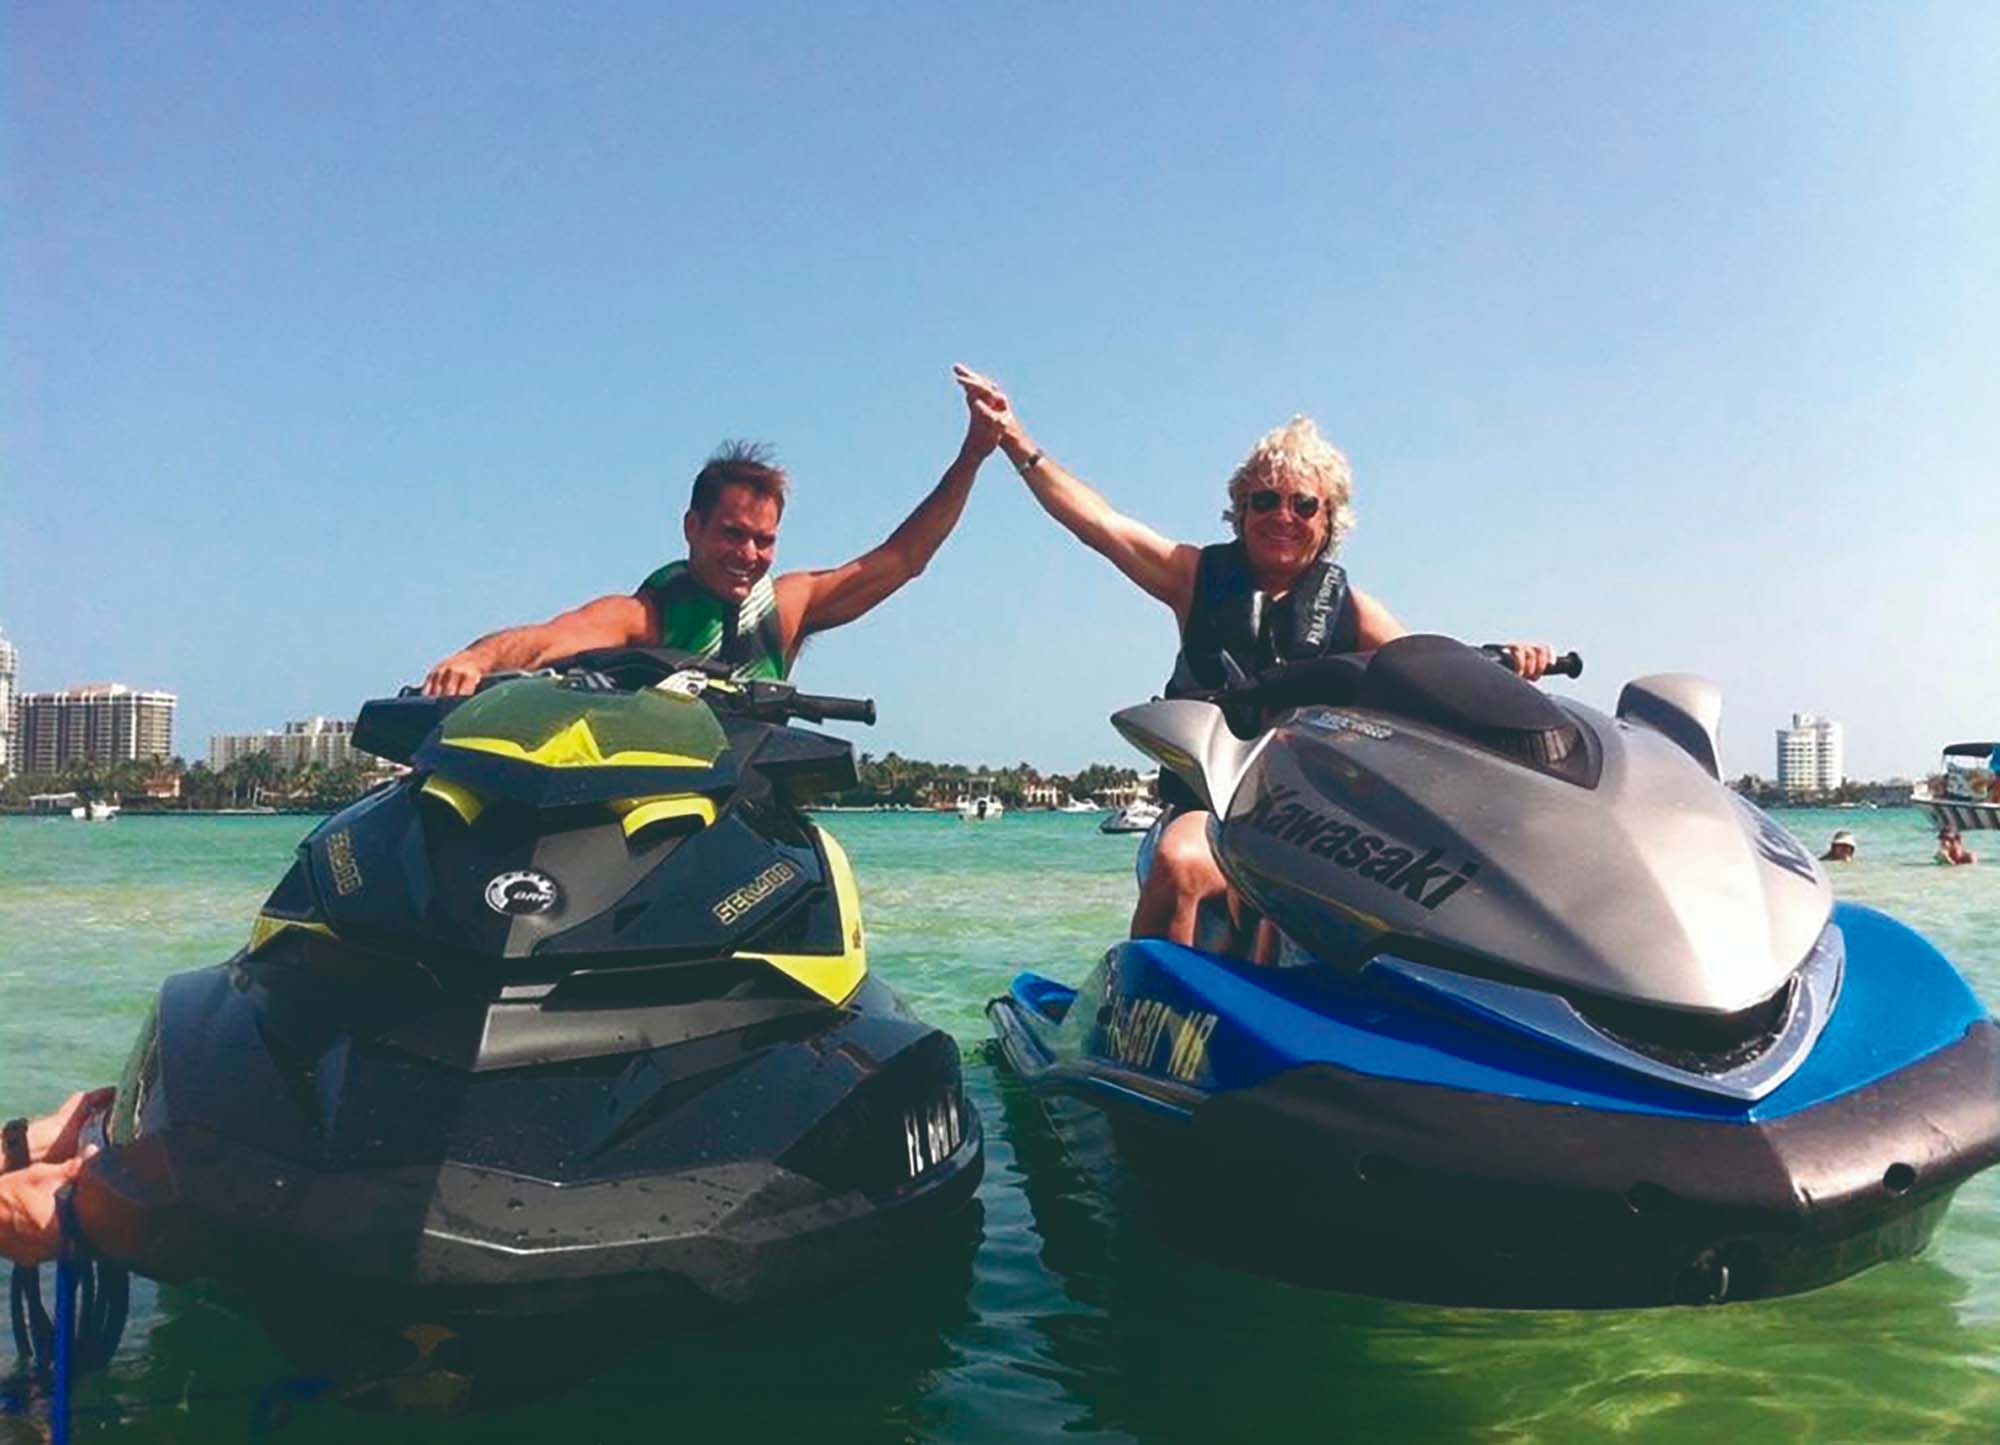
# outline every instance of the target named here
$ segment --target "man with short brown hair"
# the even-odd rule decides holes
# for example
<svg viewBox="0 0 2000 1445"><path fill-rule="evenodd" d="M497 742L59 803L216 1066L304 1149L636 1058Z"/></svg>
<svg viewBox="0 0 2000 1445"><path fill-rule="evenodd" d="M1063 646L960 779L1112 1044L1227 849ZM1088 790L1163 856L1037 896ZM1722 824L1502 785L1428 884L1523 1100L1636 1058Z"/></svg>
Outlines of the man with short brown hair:
<svg viewBox="0 0 2000 1445"><path fill-rule="evenodd" d="M881 545L838 567L770 575L790 479L762 445L725 442L697 474L682 523L688 556L653 571L633 593L608 595L541 623L492 632L434 665L425 679L424 691L434 695L470 694L490 672L534 668L587 650L619 646L663 646L728 662L741 677L784 678L808 636L856 620L921 573L957 523L980 465L998 443L998 429L972 409L959 454L933 490Z"/></svg>

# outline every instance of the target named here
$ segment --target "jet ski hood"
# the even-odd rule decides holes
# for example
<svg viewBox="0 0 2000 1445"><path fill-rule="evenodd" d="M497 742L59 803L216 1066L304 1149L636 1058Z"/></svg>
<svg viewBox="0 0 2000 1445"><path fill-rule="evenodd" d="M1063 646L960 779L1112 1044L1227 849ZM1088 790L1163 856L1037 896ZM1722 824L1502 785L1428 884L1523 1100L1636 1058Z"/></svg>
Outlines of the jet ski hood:
<svg viewBox="0 0 2000 1445"><path fill-rule="evenodd" d="M1610 998L1702 1012L1733 1013L1761 1002L1783 987L1814 946L1831 915L1831 889L1814 860L1773 821L1716 782L1682 749L1654 730L1562 704L1594 743L1602 761L1595 788L1539 771L1419 723L1328 708L1301 708L1275 729L1236 789L1221 827L1221 857L1242 888L1296 938L1333 957L1373 954L1390 934L1404 934L1441 950Z"/></svg>
<svg viewBox="0 0 2000 1445"><path fill-rule="evenodd" d="M1190 781L1216 814L1215 854L1234 884L1298 944L1332 965L1357 968L1382 953L1491 978L1694 1014L1734 1014L1774 998L1814 952L1829 922L1833 896L1823 870L1780 826L1717 781L1692 718L1677 728L1660 705L1612 718L1537 690L1445 639L1405 639L1354 671L1353 704L1292 706L1256 739L1237 738L1213 703L1177 699L1126 710L1113 719L1123 733Z"/></svg>

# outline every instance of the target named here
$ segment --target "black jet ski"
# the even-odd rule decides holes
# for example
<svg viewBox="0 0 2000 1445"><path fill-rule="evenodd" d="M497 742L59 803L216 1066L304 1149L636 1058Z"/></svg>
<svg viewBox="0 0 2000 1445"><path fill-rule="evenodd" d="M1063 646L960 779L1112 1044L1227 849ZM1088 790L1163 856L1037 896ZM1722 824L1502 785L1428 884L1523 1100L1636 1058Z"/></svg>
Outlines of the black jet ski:
<svg viewBox="0 0 2000 1445"><path fill-rule="evenodd" d="M1214 854L1251 911L1236 927L1210 916L1197 949L1153 939L1119 943L1077 989L1029 972L989 1006L1006 1062L1041 1095L1102 1111L1147 1202L1187 1240L1271 1273L1406 1299L1500 1306L1619 1306L1749 1299L1809 1289L1924 1248L1959 1184L2000 1158L2000 1031L1952 965L1927 941L1879 911L1834 900L1824 871L1785 831L1720 781L1718 690L1687 674L1641 678L1625 686L1613 717L1545 694L1458 642L1418 635L1365 654L1294 663L1205 700L1160 701L1118 713L1113 723L1212 809Z"/></svg>
<svg viewBox="0 0 2000 1445"><path fill-rule="evenodd" d="M752 1308L870 1271L971 1197L983 1169L981 1122L965 1100L954 1039L916 1018L868 968L856 884L840 845L801 812L801 801L854 781L850 744L790 725L794 719L874 721L872 702L811 697L779 682L735 682L683 653L624 649L490 682L466 700L403 695L362 709L355 745L412 770L316 827L229 962L168 979L130 1057L106 1153L83 1174L76 1202L87 1237L102 1254L147 1276L218 1281L295 1340L322 1319L387 1327L430 1357L440 1343L525 1338L538 1357Z"/></svg>

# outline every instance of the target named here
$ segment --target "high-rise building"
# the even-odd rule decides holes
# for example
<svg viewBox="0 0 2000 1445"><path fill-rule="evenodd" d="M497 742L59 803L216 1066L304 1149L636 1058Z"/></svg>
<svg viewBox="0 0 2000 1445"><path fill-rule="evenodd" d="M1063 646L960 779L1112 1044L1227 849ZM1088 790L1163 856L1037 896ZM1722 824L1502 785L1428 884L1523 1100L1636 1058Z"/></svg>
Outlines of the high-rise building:
<svg viewBox="0 0 2000 1445"><path fill-rule="evenodd" d="M352 746L352 722L317 716L304 720L287 722L281 732L211 735L209 746L209 767L216 772L253 753L269 753L280 768L294 768L313 763L330 770L352 765L370 770L380 765L372 755L358 752Z"/></svg>
<svg viewBox="0 0 2000 1445"><path fill-rule="evenodd" d="M171 757L173 717L178 700L174 694L113 683L85 685L50 693L28 693L19 698L16 752L23 773L56 773L74 763L87 761L112 762Z"/></svg>
<svg viewBox="0 0 2000 1445"><path fill-rule="evenodd" d="M19 665L19 652L0 631L0 776L5 776L18 767L15 756L18 725L16 714Z"/></svg>
<svg viewBox="0 0 2000 1445"><path fill-rule="evenodd" d="M1791 727L1776 729L1777 782L1787 792L1827 792L1839 787L1844 780L1842 724L1819 714L1799 713L1793 715Z"/></svg>

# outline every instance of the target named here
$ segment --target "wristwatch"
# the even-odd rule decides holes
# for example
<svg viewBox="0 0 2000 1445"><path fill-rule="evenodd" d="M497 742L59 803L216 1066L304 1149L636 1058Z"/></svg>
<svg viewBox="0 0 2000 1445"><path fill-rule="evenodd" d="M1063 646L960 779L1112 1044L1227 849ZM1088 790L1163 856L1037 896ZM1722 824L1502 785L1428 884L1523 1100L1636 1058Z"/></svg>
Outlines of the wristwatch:
<svg viewBox="0 0 2000 1445"><path fill-rule="evenodd" d="M0 1126L0 1141L4 1141L4 1155L0 1157L0 1172L8 1172L26 1168L31 1161L27 1137L29 1122L25 1117L17 1117Z"/></svg>

